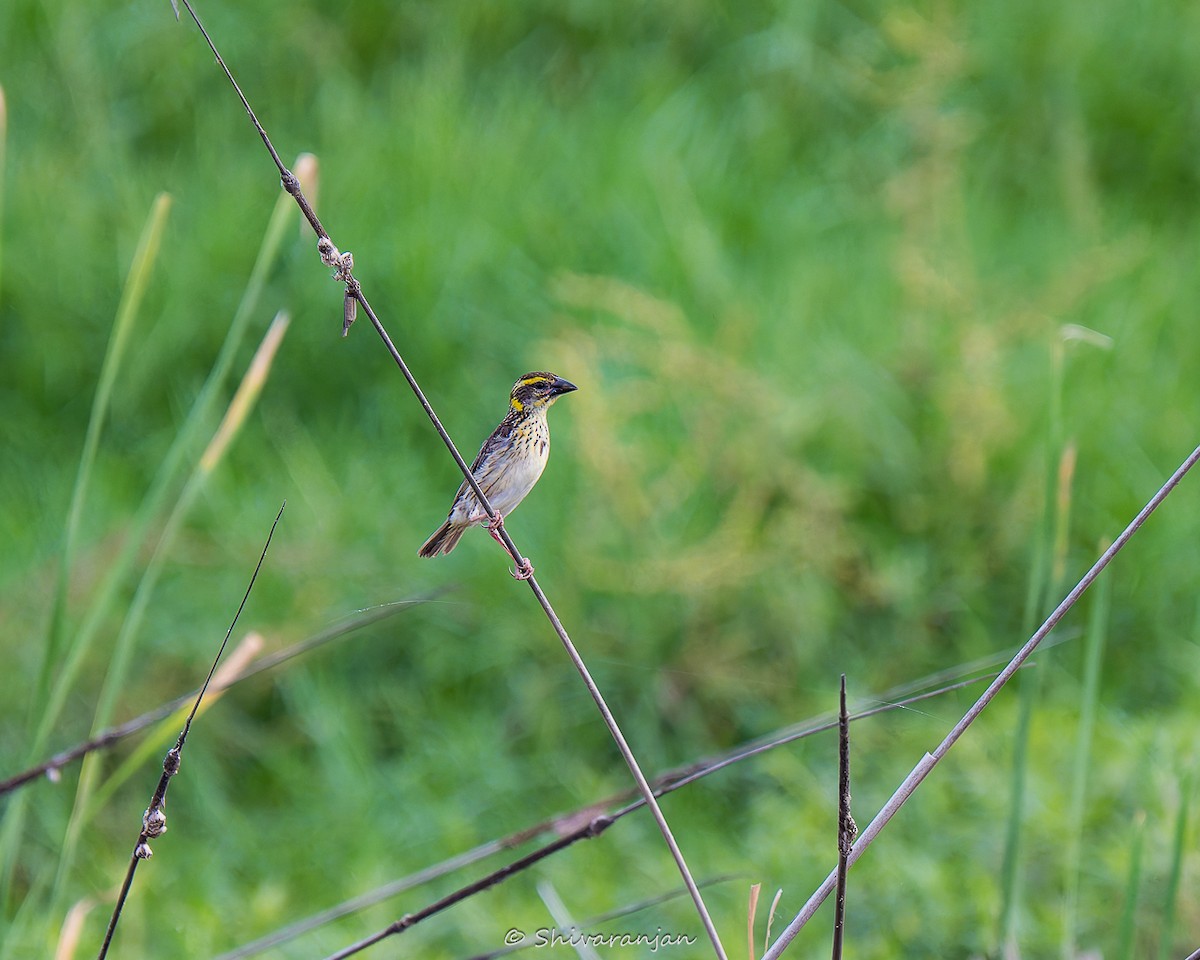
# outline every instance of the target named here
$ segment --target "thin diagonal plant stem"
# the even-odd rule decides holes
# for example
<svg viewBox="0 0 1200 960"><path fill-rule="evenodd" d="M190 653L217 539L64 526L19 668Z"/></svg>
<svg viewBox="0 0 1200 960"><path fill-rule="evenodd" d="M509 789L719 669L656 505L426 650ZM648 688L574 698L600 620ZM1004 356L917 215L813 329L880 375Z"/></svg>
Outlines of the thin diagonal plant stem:
<svg viewBox="0 0 1200 960"><path fill-rule="evenodd" d="M1191 469L1200 461L1200 447L1197 447L1172 474L1023 646L933 752L925 754L853 846L848 862L852 866L873 840L918 787L933 768L948 752L1065 615ZM838 871L834 869L776 941L764 955L762 960L776 960L833 890Z"/></svg>
<svg viewBox="0 0 1200 960"><path fill-rule="evenodd" d="M701 893L687 866L686 862L652 790L599 689L542 589L534 577L530 575L528 582L565 649L591 694L633 777L675 861L690 895L697 906L702 921L719 957L724 957L724 951L712 920L704 906Z"/></svg>
<svg viewBox="0 0 1200 960"><path fill-rule="evenodd" d="M196 13L190 0L182 0L241 102L279 171L284 189L293 196L321 241L318 245L324 260L339 263L335 276L346 284L346 328L354 317L349 302L352 298L366 313L399 369L488 516L496 522L499 534L518 567L522 565L523 557L436 414L433 408L362 291L360 283L351 274L352 259L347 255L342 259L302 192L300 182L283 164L271 141ZM683 879L719 960L727 959L718 933L691 872L647 781L633 753L599 689L540 585L531 575L528 579L530 587L584 682L653 816ZM327 256L330 247L335 254Z"/></svg>
<svg viewBox="0 0 1200 960"><path fill-rule="evenodd" d="M193 722L212 681L231 636L245 608L263 565L276 529L286 507L286 500L274 519L255 568L244 592L241 601L214 657L208 673L196 696L175 745L168 752L163 764L163 772L144 816L142 829L137 840L98 955L98 960L105 960L127 899L139 861L152 855L148 842L166 831L166 818L162 811L171 779L178 773L184 747Z"/></svg>

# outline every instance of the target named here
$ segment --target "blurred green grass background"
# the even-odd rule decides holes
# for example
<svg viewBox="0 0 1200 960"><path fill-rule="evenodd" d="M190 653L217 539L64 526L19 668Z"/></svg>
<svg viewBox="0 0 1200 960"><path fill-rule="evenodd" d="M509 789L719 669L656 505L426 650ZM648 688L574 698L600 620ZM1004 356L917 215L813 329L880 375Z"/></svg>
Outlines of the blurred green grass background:
<svg viewBox="0 0 1200 960"><path fill-rule="evenodd" d="M859 698L1016 645L1196 443L1200 212L1200 7L1182 3L597 3L264 3L199 10L286 162L305 150L320 158L319 212L466 457L497 422L512 380L527 369L551 368L581 386L553 411L554 460L511 525L649 771L692 760L833 707L839 672ZM458 485L454 467L365 320L340 341L340 295L299 227L289 230L233 367L236 381L277 309L294 317L256 408L164 554L114 713L124 720L197 684L229 620L280 500L289 508L243 623L277 649L360 609L455 587L437 600L228 693L200 722L170 797L170 831L139 874L117 941L123 956L207 956L480 843L628 786L628 775L536 605L504 575L504 556L480 533L436 563L414 557ZM12 0L0 8L0 80L8 106L0 256L0 653L0 775L23 767L40 715L37 689L71 492L102 360L133 253L156 194L174 197L158 257L104 428L70 572L64 635L78 630L223 342L278 195L274 169L195 30L160 4L55 5ZM1196 481L1186 482L1110 571L1107 645L1081 819L1063 772L1078 762L1087 604L1060 629L1071 642L1037 656L1023 798L1012 796L1018 696L1001 696L852 874L848 941L862 957L998 955L1008 930L1024 954L1181 955L1200 941L1200 907L1169 892L1200 880L1187 808L1197 725ZM784 890L779 913L790 917L834 862L837 749L828 736L766 756L671 797L663 806L697 875L742 875L707 894L730 949L740 949L748 883ZM153 760L87 818L70 861L61 858L79 770L28 787L19 843L8 839L1 956L47 955L70 905L114 890L158 771ZM642 815L538 868L582 918L658 894L679 882L651 822ZM862 825L974 697L972 690L857 726L854 801ZM423 925L385 949L450 958L499 946L505 929L549 924L529 874ZM48 742L56 750L85 737L137 576L125 577ZM470 872L406 895L274 952L308 957L335 949L476 876ZM676 902L627 920L621 929L701 933L686 904ZM1061 452L1077 455L1065 512L1051 502ZM1007 819L1023 822L1013 885L1002 880ZM109 900L86 918L80 955L100 940ZM1146 836L1140 889L1129 886L1138 817ZM1080 831L1082 869L1064 866L1063 831ZM1136 894L1130 944L1114 908ZM102 783L129 747L97 766Z"/></svg>

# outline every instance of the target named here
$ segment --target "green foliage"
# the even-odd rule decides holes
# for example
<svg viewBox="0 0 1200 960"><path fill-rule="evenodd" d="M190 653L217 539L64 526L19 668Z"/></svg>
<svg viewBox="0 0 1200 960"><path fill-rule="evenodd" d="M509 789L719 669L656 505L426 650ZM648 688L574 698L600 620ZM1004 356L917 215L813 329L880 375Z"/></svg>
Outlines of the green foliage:
<svg viewBox="0 0 1200 960"><path fill-rule="evenodd" d="M838 673L863 697L1021 642L1030 569L1047 538L1047 483L1067 442L1077 453L1058 573L1069 586L1197 442L1199 91L1200 7L1182 3L714 3L265 3L199 9L286 162L307 150L319 156L318 212L466 457L496 423L515 375L550 368L581 387L553 410L554 455L545 477L509 525L590 664L647 771L690 761L835 706ZM117 644L131 655L114 707L119 722L196 685L228 622L280 500L290 505L244 621L275 650L359 609L455 586L454 591L230 692L199 720L168 808L171 829L139 873L117 940L126 956L213 955L394 878L629 786L629 777L535 604L505 576L502 552L474 530L447 559L415 558L458 486L455 468L364 319L340 341L341 299L306 232L290 231L265 270L254 313L234 321L278 196L276 172L193 28L162 5L8 3L0 7L0 79L7 107L0 232L0 777L24 766L43 722L53 751L87 736ZM1058 951L1067 892L1077 949L1171 954L1200 939L1200 914L1173 896L1199 869L1188 835L1197 701L1194 482L1186 481L1112 568L1103 670L1095 686L1085 675L1082 607L1033 667L1043 674L1029 720L1014 930L1028 956ZM850 876L848 941L858 956L964 956L995 951L1017 700L1011 690L972 729ZM729 949L740 949L750 882L788 919L835 861L836 747L829 735L758 758L668 798L663 807L697 875L744 874L708 894ZM93 950L157 773L153 764L111 790L63 857L80 769L1 803L7 889L0 910L0 957L51 951L67 908L94 897L79 955ZM548 925L534 879L549 880L580 919L661 893L679 881L649 818L641 815L407 934L406 954L450 957L497 947L506 928ZM56 718L37 695L72 496L104 354L144 222L159 192L172 195L171 213L90 469L61 607L64 650L96 616L95 636ZM860 826L970 702L971 690L855 726L854 797ZM257 405L216 470L183 493L224 403L278 309L294 318ZM282 957L330 952L476 877L473 867L276 951ZM684 901L605 927L700 933ZM1091 714L1091 766L1080 798L1075 751L1081 707ZM96 605L121 555L134 556L112 608ZM102 785L134 747L125 745L88 774ZM205 384L228 342L232 372ZM1120 931L1115 920L1127 894L1141 901ZM1092 349L1075 327L1110 338L1111 350ZM1083 851L1077 865L1061 855L1065 836Z"/></svg>

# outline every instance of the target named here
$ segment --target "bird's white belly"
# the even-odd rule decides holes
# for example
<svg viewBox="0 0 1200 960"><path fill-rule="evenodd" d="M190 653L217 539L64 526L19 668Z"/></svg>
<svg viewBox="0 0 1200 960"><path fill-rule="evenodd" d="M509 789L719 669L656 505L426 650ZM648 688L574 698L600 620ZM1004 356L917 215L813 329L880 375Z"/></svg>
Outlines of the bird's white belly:
<svg viewBox="0 0 1200 960"><path fill-rule="evenodd" d="M544 470L548 459L549 441L535 441L534 448L528 455L516 459L492 486L491 490L485 490L494 509L507 516L525 497L536 483Z"/></svg>

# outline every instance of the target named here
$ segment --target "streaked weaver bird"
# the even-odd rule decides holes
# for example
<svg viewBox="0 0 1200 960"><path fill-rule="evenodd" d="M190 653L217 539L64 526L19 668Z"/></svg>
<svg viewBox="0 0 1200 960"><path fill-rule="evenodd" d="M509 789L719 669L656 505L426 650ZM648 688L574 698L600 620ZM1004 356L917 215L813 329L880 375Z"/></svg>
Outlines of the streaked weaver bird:
<svg viewBox="0 0 1200 960"><path fill-rule="evenodd" d="M507 414L481 448L471 467L471 472L494 510L496 519L489 518L471 487L465 480L458 490L446 520L418 551L419 557L432 557L452 551L467 528L473 525L485 525L493 538L504 547L499 531L504 519L521 503L539 479L548 461L550 442L547 414L549 408L559 396L577 390L576 386L552 373L537 370L523 375L512 387ZM522 558L514 577L528 580L534 568L526 558Z"/></svg>

